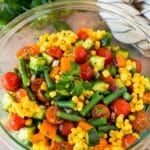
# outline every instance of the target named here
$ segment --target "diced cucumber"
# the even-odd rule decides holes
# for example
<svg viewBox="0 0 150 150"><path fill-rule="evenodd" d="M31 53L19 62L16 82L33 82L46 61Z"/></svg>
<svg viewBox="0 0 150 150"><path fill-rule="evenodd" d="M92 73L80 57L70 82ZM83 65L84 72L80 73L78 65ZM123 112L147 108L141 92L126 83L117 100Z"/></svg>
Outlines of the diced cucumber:
<svg viewBox="0 0 150 150"><path fill-rule="evenodd" d="M116 53L123 56L124 58L128 58L129 56L129 52L128 51L123 49L119 49Z"/></svg>
<svg viewBox="0 0 150 150"><path fill-rule="evenodd" d="M93 46L94 45L93 41L89 38L88 38L84 41L83 46L84 48L88 50L90 50Z"/></svg>
<svg viewBox="0 0 150 150"><path fill-rule="evenodd" d="M100 71L104 69L105 59L104 57L98 56L93 56L90 58L90 62L92 66L93 66L95 71Z"/></svg>
<svg viewBox="0 0 150 150"><path fill-rule="evenodd" d="M86 140L89 146L93 146L99 143L99 136L97 130L94 128L92 128L86 132Z"/></svg>
<svg viewBox="0 0 150 150"><path fill-rule="evenodd" d="M94 91L104 92L108 90L109 86L109 85L102 81L98 81L94 83L93 88Z"/></svg>
<svg viewBox="0 0 150 150"><path fill-rule="evenodd" d="M18 132L17 136L19 140L20 140L22 144L27 145L30 143L31 136L32 136L35 130L35 127L33 126L29 127L27 127L21 128Z"/></svg>
<svg viewBox="0 0 150 150"><path fill-rule="evenodd" d="M79 46L83 45L84 41L82 40L78 40L75 44L75 46Z"/></svg>
<svg viewBox="0 0 150 150"><path fill-rule="evenodd" d="M43 58L46 60L48 65L52 63L53 59L54 58L49 55L45 53L42 53Z"/></svg>
<svg viewBox="0 0 150 150"><path fill-rule="evenodd" d="M9 111L9 110L14 102L15 102L15 98L10 94L9 93L5 93L3 97L2 104L3 109L7 111Z"/></svg>
<svg viewBox="0 0 150 150"><path fill-rule="evenodd" d="M45 69L46 61L43 57L30 57L29 67L33 70L36 71L43 71Z"/></svg>
<svg viewBox="0 0 150 150"><path fill-rule="evenodd" d="M42 120L44 118L46 111L46 109L41 107L38 112L35 113L33 117L35 119Z"/></svg>

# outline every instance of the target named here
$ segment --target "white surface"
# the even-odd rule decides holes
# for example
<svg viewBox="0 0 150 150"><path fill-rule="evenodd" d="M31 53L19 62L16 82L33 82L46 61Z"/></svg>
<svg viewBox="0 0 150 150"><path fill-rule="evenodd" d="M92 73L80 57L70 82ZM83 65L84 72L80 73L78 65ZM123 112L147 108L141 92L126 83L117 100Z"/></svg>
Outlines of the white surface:
<svg viewBox="0 0 150 150"><path fill-rule="evenodd" d="M12 150L10 149L9 148L1 139L0 142L0 150Z"/></svg>

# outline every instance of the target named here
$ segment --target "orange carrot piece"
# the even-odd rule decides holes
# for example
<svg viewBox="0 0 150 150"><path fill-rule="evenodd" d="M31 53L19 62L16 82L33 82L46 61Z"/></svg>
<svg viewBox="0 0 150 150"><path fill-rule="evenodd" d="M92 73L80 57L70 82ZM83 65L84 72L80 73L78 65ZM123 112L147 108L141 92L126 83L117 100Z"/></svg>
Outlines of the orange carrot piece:
<svg viewBox="0 0 150 150"><path fill-rule="evenodd" d="M55 80L55 76L59 73L60 69L60 67L58 66L54 66L56 67L53 67L50 73L50 78L53 80Z"/></svg>
<svg viewBox="0 0 150 150"><path fill-rule="evenodd" d="M84 121L80 121L78 124L78 127L80 127L85 131L87 131L91 129L92 128L94 127L88 123Z"/></svg>
<svg viewBox="0 0 150 150"><path fill-rule="evenodd" d="M33 143L37 143L41 141L45 141L46 139L46 138L43 134L39 133L37 133L31 136L31 142Z"/></svg>
<svg viewBox="0 0 150 150"><path fill-rule="evenodd" d="M116 60L119 68L120 67L125 67L126 65L126 58L123 56L119 54L116 54Z"/></svg>
<svg viewBox="0 0 150 150"><path fill-rule="evenodd" d="M106 139L104 138L100 138L100 143L98 145L94 146L94 150L104 150L107 146L108 144Z"/></svg>
<svg viewBox="0 0 150 150"><path fill-rule="evenodd" d="M50 123L46 120L45 119L40 127L40 133L47 137L47 138L52 139L56 136L56 134L57 126Z"/></svg>
<svg viewBox="0 0 150 150"><path fill-rule="evenodd" d="M70 64L71 62L72 60L73 62L73 58L71 57L62 57L60 61L60 71L63 72L69 71L71 68Z"/></svg>

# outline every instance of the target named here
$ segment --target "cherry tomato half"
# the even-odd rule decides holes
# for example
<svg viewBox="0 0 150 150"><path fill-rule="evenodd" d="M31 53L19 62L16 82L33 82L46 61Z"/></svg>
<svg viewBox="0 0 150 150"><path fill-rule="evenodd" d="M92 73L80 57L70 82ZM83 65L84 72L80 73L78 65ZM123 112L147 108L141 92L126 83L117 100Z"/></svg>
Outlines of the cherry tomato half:
<svg viewBox="0 0 150 150"><path fill-rule="evenodd" d="M133 60L136 64L136 72L141 73L142 69L142 64L139 60L135 59L132 59L132 62Z"/></svg>
<svg viewBox="0 0 150 150"><path fill-rule="evenodd" d="M26 57L24 58L28 57L28 55L34 56L39 54L40 52L40 51L39 47L35 44L31 44L31 45L26 46L20 49L16 54L17 58L22 57Z"/></svg>
<svg viewBox="0 0 150 150"><path fill-rule="evenodd" d="M87 52L85 48L81 46L79 46L75 48L74 53L74 57L76 62L80 64L85 62L87 59Z"/></svg>
<svg viewBox="0 0 150 150"><path fill-rule="evenodd" d="M133 129L137 130L138 131L145 129L148 125L148 117L147 113L143 110L139 111L138 111L134 113L135 119L136 120L132 121L132 125Z"/></svg>
<svg viewBox="0 0 150 150"><path fill-rule="evenodd" d="M150 104L150 92L145 92L143 96L143 102L146 104Z"/></svg>
<svg viewBox="0 0 150 150"><path fill-rule="evenodd" d="M81 74L81 78L84 80L90 80L93 76L93 70L91 66L88 62L85 63L80 65Z"/></svg>
<svg viewBox="0 0 150 150"><path fill-rule="evenodd" d="M130 134L129 134L125 136L124 136L122 140L122 146L126 148L127 148L133 144L137 139L134 135Z"/></svg>
<svg viewBox="0 0 150 150"><path fill-rule="evenodd" d="M14 113L12 113L9 118L9 122L8 122L10 129L14 130L18 130L23 127L25 126L25 120L26 119L22 118L16 114Z"/></svg>
<svg viewBox="0 0 150 150"><path fill-rule="evenodd" d="M130 106L128 102L122 98L119 98L114 101L113 102L111 105L111 109L113 110L116 115L124 114L122 115L127 116L130 112L131 111Z"/></svg>
<svg viewBox="0 0 150 150"><path fill-rule="evenodd" d="M61 142L56 143L52 146L51 150L73 150L73 147L67 142L63 141Z"/></svg>
<svg viewBox="0 0 150 150"><path fill-rule="evenodd" d="M4 88L8 91L14 92L15 91L19 88L20 84L20 79L16 73L12 72L9 72L5 73L2 77L2 84Z"/></svg>
<svg viewBox="0 0 150 150"><path fill-rule="evenodd" d="M58 109L56 106L51 106L47 109L46 113L46 117L49 122L53 124L60 124L64 121L62 120L57 117L57 113Z"/></svg>
<svg viewBox="0 0 150 150"><path fill-rule="evenodd" d="M59 130L63 136L67 136L71 133L71 129L75 127L73 122L67 121L63 121L59 126Z"/></svg>
<svg viewBox="0 0 150 150"><path fill-rule="evenodd" d="M63 56L63 52L62 51L59 47L52 47L48 49L47 48L47 53L51 56L52 56L57 59L61 58Z"/></svg>
<svg viewBox="0 0 150 150"><path fill-rule="evenodd" d="M97 118L104 117L108 119L110 116L110 112L107 106L103 104L97 104L97 106L96 104L92 110L92 116L93 118Z"/></svg>
<svg viewBox="0 0 150 150"><path fill-rule="evenodd" d="M15 95L17 103L18 102L20 102L20 100L24 97L28 96L27 91L25 89L21 88L20 88L16 91L16 95Z"/></svg>
<svg viewBox="0 0 150 150"><path fill-rule="evenodd" d="M106 65L110 64L113 58L113 54L112 53L109 49L105 48L99 48L97 51L97 55L98 55L105 58L105 65Z"/></svg>
<svg viewBox="0 0 150 150"><path fill-rule="evenodd" d="M81 30L77 33L78 39L86 40L88 37L88 35L85 31Z"/></svg>

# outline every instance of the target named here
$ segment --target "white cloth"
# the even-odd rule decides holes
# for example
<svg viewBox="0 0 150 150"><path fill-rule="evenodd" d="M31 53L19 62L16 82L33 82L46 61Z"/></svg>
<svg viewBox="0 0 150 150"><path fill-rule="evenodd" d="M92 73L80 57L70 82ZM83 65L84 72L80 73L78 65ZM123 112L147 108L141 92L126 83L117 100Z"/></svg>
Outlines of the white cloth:
<svg viewBox="0 0 150 150"><path fill-rule="evenodd" d="M108 11L102 11L100 8L100 14L107 23L112 33L116 39L123 43L130 44L131 44L137 48L144 56L149 57L150 57L150 0L98 0L97 4L102 8L105 9L106 7ZM138 3L139 3L143 5L143 9L141 12L134 8L131 4Z"/></svg>

